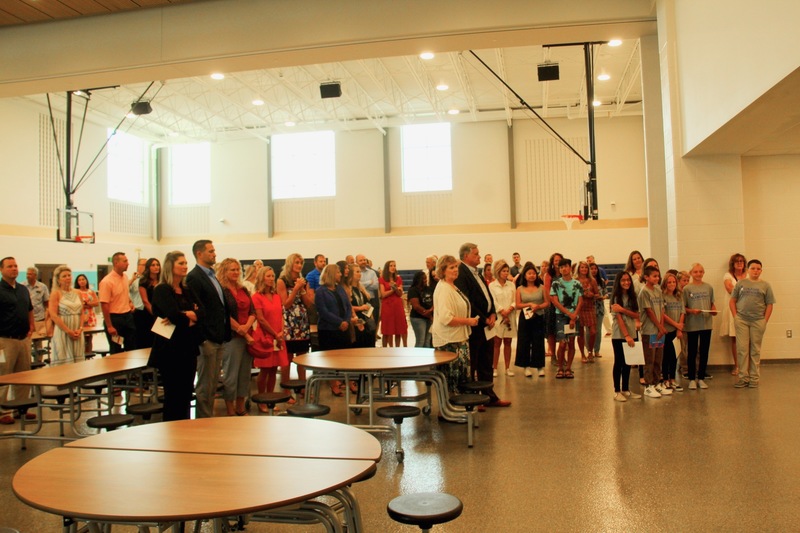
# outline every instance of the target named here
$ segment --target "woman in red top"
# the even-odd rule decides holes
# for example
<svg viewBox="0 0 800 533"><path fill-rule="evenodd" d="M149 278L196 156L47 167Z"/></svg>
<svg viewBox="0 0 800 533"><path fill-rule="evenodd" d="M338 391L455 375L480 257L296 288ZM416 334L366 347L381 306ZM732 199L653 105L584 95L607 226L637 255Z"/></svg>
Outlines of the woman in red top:
<svg viewBox="0 0 800 533"><path fill-rule="evenodd" d="M403 348L407 346L407 325L404 302L402 298L403 292L403 284L402 279L397 273L395 261L391 260L386 262L380 279L381 317L382 346L400 346L401 339Z"/></svg>
<svg viewBox="0 0 800 533"><path fill-rule="evenodd" d="M228 309L232 335L230 340L223 345L223 371L224 397L228 416L238 415L242 416L246 415L245 400L249 395L250 387L250 370L252 366L252 359L247 350L247 344L253 341L251 334L255 318L253 303L249 294L242 284L241 275L241 267L238 260L231 258L226 258L220 265L217 271L217 278L222 286Z"/></svg>

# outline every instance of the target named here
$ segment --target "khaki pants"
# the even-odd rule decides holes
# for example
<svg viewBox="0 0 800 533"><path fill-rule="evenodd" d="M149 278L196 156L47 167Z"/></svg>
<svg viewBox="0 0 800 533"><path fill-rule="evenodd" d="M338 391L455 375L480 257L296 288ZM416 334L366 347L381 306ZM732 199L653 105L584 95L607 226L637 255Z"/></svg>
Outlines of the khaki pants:
<svg viewBox="0 0 800 533"><path fill-rule="evenodd" d="M766 328L766 323L765 319L753 321L744 319L737 315L735 319L736 342L737 352L737 362L739 369L738 379L746 381L758 382L760 377L760 352L763 338Z"/></svg>
<svg viewBox="0 0 800 533"><path fill-rule="evenodd" d="M8 338L0 338L0 348L4 353L5 362L0 364L0 375L4 375L29 370L31 369L31 341L28 336L24 339L20 340ZM12 386L4 385L0 387L0 402L4 402L10 399L23 398L28 398L30 395L30 386ZM9 396L9 389L13 393Z"/></svg>

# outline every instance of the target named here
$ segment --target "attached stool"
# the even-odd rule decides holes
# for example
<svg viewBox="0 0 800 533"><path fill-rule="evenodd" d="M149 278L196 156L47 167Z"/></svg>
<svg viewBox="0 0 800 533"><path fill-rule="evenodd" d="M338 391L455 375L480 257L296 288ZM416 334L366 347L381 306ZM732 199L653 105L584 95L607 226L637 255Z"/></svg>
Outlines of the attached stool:
<svg viewBox="0 0 800 533"><path fill-rule="evenodd" d="M40 361L32 361L31 364L31 370L41 368L47 366L46 362ZM0 529L0 533L2 533L2 529Z"/></svg>
<svg viewBox="0 0 800 533"><path fill-rule="evenodd" d="M392 519L403 524L416 525L424 532L429 532L433 525L449 522L460 516L463 510L463 504L457 497L444 493L420 493L418 494L407 494L394 498L387 506L387 512Z"/></svg>
<svg viewBox="0 0 800 533"><path fill-rule="evenodd" d="M135 418L133 415L127 414L113 414L109 415L104 415L93 417L87 420L87 426L97 429L105 429L108 431L112 431L120 427L131 425Z"/></svg>
<svg viewBox="0 0 800 533"><path fill-rule="evenodd" d="M466 392L473 393L483 393L489 390L494 386L493 382L489 381L467 381L469 382L460 383L458 387L462 390Z"/></svg>
<svg viewBox="0 0 800 533"><path fill-rule="evenodd" d="M314 418L327 415L330 411L330 407L325 405L304 403L305 404L295 404L287 409L287 414L290 416L306 418Z"/></svg>
<svg viewBox="0 0 800 533"><path fill-rule="evenodd" d="M143 421L150 421L152 416L153 415L163 413L164 408L163 403L149 402L142 402L144 403L133 404L129 404L126 409L126 414L137 416L141 416Z"/></svg>
<svg viewBox="0 0 800 533"><path fill-rule="evenodd" d="M299 403L301 397L300 393L306 386L306 380L289 380L279 383L280 388L286 390L291 390L294 394Z"/></svg>
<svg viewBox="0 0 800 533"><path fill-rule="evenodd" d="M27 398L19 398L11 400L8 400L0 404L0 408L7 410L11 410L16 411L21 420L25 420L28 408L35 408L38 404L37 398L31 397Z"/></svg>
<svg viewBox="0 0 800 533"><path fill-rule="evenodd" d="M402 449L401 434L401 428L404 418L409 418L418 416L421 412L418 407L407 405L392 405L378 408L375 413L382 418L392 418L395 424L394 430L396 441L396 457L398 462L402 463L404 459L404 450Z"/></svg>
<svg viewBox="0 0 800 533"><path fill-rule="evenodd" d="M265 404L268 408L268 414L273 417L275 408L278 403L286 403L291 397L291 395L287 393L269 392L255 394L251 398L252 401L257 404Z"/></svg>
<svg viewBox="0 0 800 533"><path fill-rule="evenodd" d="M460 394L452 396L448 401L452 404L466 408L468 440L468 447L473 447L473 428L478 426L475 409L475 407L489 403L490 397L486 395L468 393L470 394Z"/></svg>

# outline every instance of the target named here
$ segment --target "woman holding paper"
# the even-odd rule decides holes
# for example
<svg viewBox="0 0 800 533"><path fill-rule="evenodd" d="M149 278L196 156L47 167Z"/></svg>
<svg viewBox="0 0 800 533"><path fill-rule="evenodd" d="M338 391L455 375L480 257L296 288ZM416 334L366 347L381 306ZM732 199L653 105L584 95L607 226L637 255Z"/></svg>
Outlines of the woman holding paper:
<svg viewBox="0 0 800 533"><path fill-rule="evenodd" d="M167 254L163 263L160 281L153 291L152 309L156 319L155 336L148 365L159 370L164 389L163 421L186 419L190 419L190 406L193 394L199 346L203 339L202 330L197 324L203 319L202 305L191 290L185 283L185 278L188 272L188 263L184 254L178 250Z"/></svg>
<svg viewBox="0 0 800 533"><path fill-rule="evenodd" d="M520 311L518 321L518 337L517 341L515 365L524 368L524 374L527 378L533 376L532 368L537 368L539 377L545 377L545 312L550 305L550 300L544 291L543 282L538 275L532 262L527 262L516 279L517 286L515 300L515 307Z"/></svg>
<svg viewBox="0 0 800 533"><path fill-rule="evenodd" d="M634 349L637 336L637 331L640 327L637 297L633 287L633 279L630 273L625 270L617 274L614 284L610 302L610 308L613 318L612 344L614 355L613 377L615 393L614 400L622 403L630 399L641 399L642 395L629 391L629 378L630 368L625 359L625 345Z"/></svg>

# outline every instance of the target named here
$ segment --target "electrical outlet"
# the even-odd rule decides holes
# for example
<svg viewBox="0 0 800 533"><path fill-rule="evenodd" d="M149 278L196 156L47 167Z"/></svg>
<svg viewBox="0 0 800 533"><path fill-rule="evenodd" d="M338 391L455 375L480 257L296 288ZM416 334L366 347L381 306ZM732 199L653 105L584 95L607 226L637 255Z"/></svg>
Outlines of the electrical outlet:
<svg viewBox="0 0 800 533"><path fill-rule="evenodd" d="M792 330L786 330L786 337L788 338L792 338Z"/></svg>

